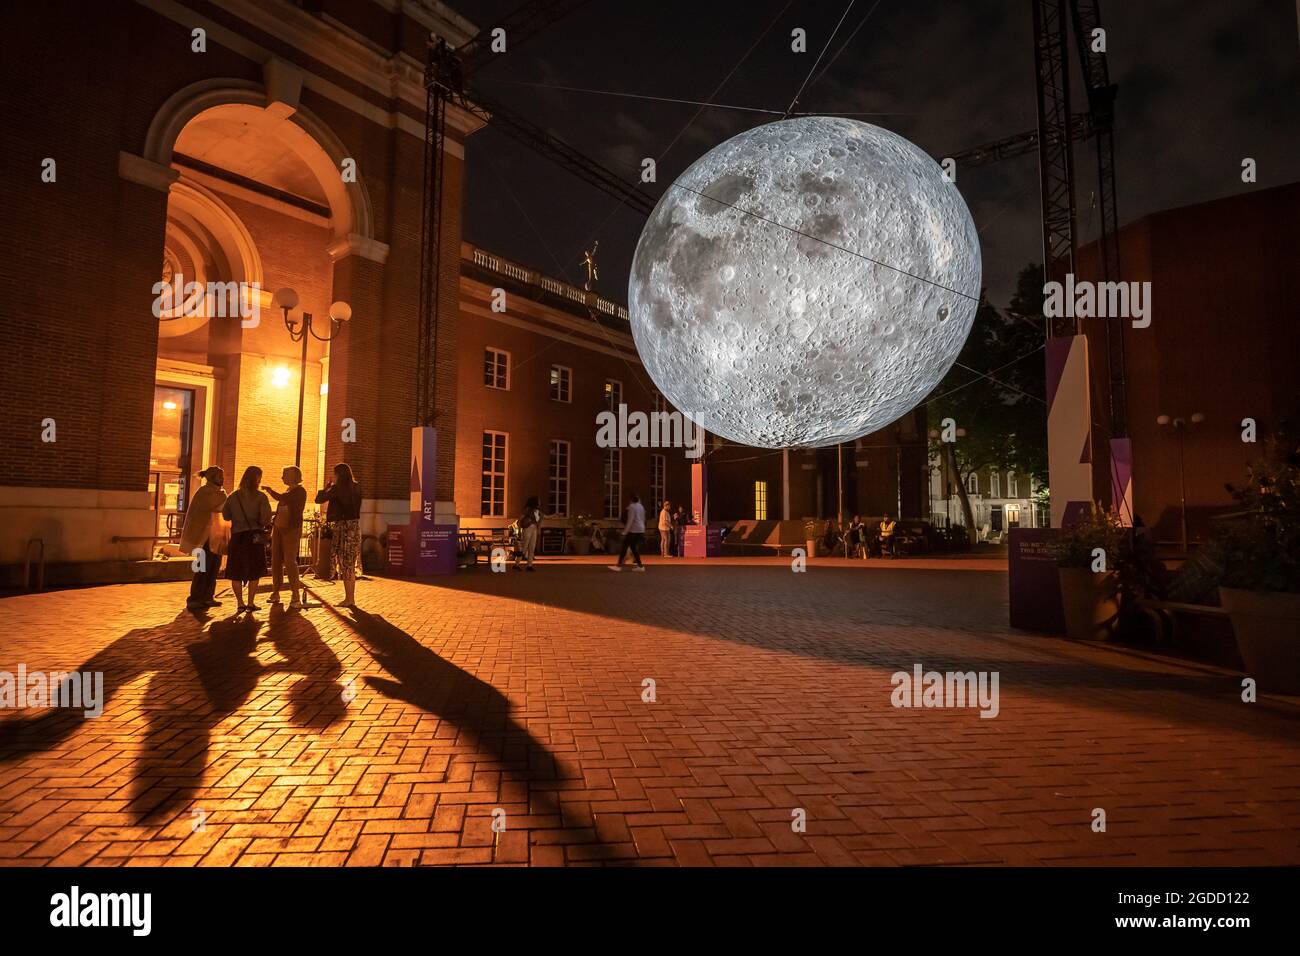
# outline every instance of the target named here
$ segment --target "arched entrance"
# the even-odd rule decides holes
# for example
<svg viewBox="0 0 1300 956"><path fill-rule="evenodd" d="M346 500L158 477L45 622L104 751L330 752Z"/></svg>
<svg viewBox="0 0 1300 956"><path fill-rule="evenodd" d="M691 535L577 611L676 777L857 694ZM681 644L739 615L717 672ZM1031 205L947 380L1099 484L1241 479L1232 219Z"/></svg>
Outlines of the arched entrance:
<svg viewBox="0 0 1300 956"><path fill-rule="evenodd" d="M334 256L358 236L369 239L372 226L368 199L360 181L348 182L339 172L346 150L329 130L300 108L272 102L257 86L232 81L204 81L173 96L154 119L146 144L146 157L179 173L168 192L167 214L154 307L160 324L149 474L159 534L167 534L169 515L184 510L198 470L211 463L224 467L231 488L247 465L262 466L266 483L277 483L281 469L295 460L300 379L304 380L301 466L307 488L319 487L324 461L330 345L309 338L305 375L300 370L301 346L293 342L270 298L275 290L289 286L299 294L298 310L317 316L317 328L326 328L330 303L335 301Z"/></svg>

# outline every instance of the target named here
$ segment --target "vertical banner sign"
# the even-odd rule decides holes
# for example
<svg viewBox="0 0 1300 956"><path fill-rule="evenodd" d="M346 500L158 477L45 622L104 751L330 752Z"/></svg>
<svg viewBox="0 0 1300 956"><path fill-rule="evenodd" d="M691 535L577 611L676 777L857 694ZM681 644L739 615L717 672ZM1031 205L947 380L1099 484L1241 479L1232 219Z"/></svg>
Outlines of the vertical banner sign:
<svg viewBox="0 0 1300 956"><path fill-rule="evenodd" d="M1061 634L1065 632L1058 570L1054 546L1060 530L1041 528L1016 528L1009 531L1008 566L1009 598L1009 623L1014 628Z"/></svg>
<svg viewBox="0 0 1300 956"><path fill-rule="evenodd" d="M434 427L416 426L412 428L411 455L411 471L410 522L406 539L406 564L415 576L423 576L453 573L456 568L458 538L456 525L438 525L435 521L437 442L437 433Z"/></svg>
<svg viewBox="0 0 1300 956"><path fill-rule="evenodd" d="M1121 522L1125 526L1131 527L1133 523L1133 486L1132 443L1130 438L1114 438L1109 441L1112 491L1110 500L1118 511Z"/></svg>
<svg viewBox="0 0 1300 956"><path fill-rule="evenodd" d="M704 460L691 462L691 515L692 523L685 528L684 541L684 553L686 557L708 557L707 536L708 521L707 504L707 474Z"/></svg>
<svg viewBox="0 0 1300 956"><path fill-rule="evenodd" d="M1048 415L1048 457L1052 526L1058 528L1087 514L1093 500L1091 406L1087 338L1082 335L1049 339L1046 345L1046 376Z"/></svg>

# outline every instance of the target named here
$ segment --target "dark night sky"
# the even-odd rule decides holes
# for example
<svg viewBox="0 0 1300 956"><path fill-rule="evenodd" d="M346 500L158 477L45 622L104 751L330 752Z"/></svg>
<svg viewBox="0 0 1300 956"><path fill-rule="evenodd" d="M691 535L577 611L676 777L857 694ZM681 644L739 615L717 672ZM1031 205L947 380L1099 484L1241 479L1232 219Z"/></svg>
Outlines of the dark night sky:
<svg viewBox="0 0 1300 956"><path fill-rule="evenodd" d="M589 5L486 66L476 79L482 94L517 109L584 152L635 180L644 155L658 158L659 182L641 187L654 197L699 156L731 135L780 116L683 104L555 89L562 86L784 111L845 10L846 1L780 0L593 0ZM1116 134L1120 219L1125 223L1148 213L1300 179L1300 43L1293 0L1106 0L1101 4L1112 80L1118 83ZM1030 7L1026 0L856 0L800 101L799 111L853 114L905 136L933 155L941 155L1034 127L1035 97ZM466 239L523 264L580 284L580 252L599 237L602 293L625 302L627 273L643 220L608 197L489 126L469 139ZM1020 266L1041 258L1037 158L1030 155L991 166L958 171L958 183L982 235L985 285L996 304L1005 305ZM1096 237L1097 215L1089 209L1096 168L1090 148L1076 149L1076 191L1082 242ZM452 0L452 6L483 28L515 7L520 0ZM1248 155L1258 161L1259 185L1242 184L1239 164ZM790 52L790 33L795 26L807 29L809 53ZM1083 106L1077 65L1072 76L1078 112ZM753 49L721 88L714 91L752 45Z"/></svg>

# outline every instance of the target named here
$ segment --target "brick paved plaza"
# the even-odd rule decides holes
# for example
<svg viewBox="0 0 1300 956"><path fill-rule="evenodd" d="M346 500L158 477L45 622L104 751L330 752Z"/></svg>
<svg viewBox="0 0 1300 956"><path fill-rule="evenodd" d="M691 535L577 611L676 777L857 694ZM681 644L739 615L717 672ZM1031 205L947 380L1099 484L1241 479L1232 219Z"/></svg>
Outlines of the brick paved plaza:
<svg viewBox="0 0 1300 956"><path fill-rule="evenodd" d="M1284 698L1241 703L1239 675L1013 631L1006 626L1005 575L995 562L826 564L795 575L783 561L663 565L616 576L594 563L547 564L536 574L491 574L483 567L434 584L373 579L358 584L363 612L262 610L253 619L182 614L186 584L127 585L13 597L0 601L0 671L103 670L108 704L99 719L65 711L0 715L0 864L21 865L718 864L1300 864L1300 705ZM1000 714L983 720L975 709L894 709L890 674L920 663L927 670L1000 671ZM1092 831L1093 808L1106 810L1107 832ZM806 833L790 826L794 809L806 810ZM644 679L655 681L655 703L642 701ZM341 588L316 590L328 602L341 601ZM494 811L504 811L504 832L493 832Z"/></svg>

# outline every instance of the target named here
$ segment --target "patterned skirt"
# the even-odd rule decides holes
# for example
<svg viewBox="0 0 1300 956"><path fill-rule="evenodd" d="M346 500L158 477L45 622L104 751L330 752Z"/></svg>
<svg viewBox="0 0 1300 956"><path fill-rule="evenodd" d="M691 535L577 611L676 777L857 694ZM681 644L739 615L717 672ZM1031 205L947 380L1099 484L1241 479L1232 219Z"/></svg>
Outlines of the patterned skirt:
<svg viewBox="0 0 1300 956"><path fill-rule="evenodd" d="M361 540L359 520L336 521L329 524L332 532L332 552L336 570L340 577L353 577L356 569Z"/></svg>

